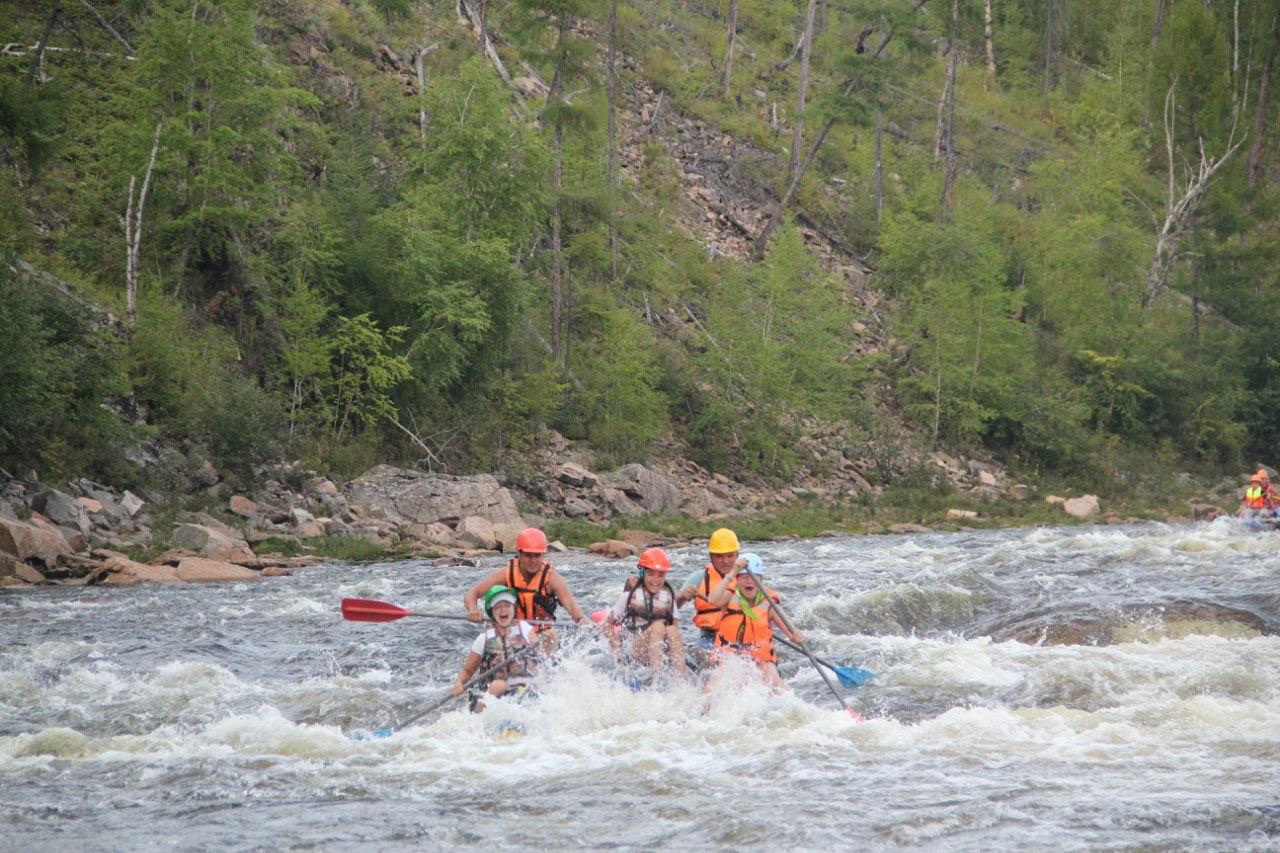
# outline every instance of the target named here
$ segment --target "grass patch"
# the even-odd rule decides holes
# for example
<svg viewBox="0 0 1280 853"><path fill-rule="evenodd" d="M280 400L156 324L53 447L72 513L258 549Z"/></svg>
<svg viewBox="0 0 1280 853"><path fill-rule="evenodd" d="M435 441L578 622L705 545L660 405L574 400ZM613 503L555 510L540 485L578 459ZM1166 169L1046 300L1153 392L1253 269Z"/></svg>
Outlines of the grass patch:
<svg viewBox="0 0 1280 853"><path fill-rule="evenodd" d="M308 540L301 550L306 553L339 561L356 563L377 561L387 559L395 559L405 556L401 549L385 547L362 538L339 535L331 535Z"/></svg>

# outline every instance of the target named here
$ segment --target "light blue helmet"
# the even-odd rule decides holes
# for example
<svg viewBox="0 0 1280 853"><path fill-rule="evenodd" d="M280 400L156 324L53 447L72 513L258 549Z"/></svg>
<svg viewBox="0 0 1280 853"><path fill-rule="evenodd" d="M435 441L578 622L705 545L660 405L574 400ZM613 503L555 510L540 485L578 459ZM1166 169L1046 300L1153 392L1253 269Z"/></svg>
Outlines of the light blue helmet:
<svg viewBox="0 0 1280 853"><path fill-rule="evenodd" d="M761 578L765 574L763 560L760 556L754 553L745 553L740 556L745 561L745 565L740 572L749 572Z"/></svg>

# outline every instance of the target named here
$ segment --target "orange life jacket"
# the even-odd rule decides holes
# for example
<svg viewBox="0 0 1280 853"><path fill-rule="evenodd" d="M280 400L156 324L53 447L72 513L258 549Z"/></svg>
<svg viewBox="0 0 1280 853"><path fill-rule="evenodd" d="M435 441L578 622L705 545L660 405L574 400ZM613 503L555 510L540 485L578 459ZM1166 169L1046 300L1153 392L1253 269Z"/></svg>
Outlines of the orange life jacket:
<svg viewBox="0 0 1280 853"><path fill-rule="evenodd" d="M527 584L518 583L516 579L524 577L514 557L508 564L505 585L516 592L518 599L516 614L517 620L555 620L555 610L559 602L555 595L548 595L545 590L548 577L555 570L552 565L544 561L541 568Z"/></svg>
<svg viewBox="0 0 1280 853"><path fill-rule="evenodd" d="M769 615L772 602L769 595L759 592L750 607L756 614L755 619L743 611L741 596L736 592L724 610L718 626L716 641L717 647L736 648L748 653L757 661L776 662L777 658Z"/></svg>
<svg viewBox="0 0 1280 853"><path fill-rule="evenodd" d="M1251 484L1246 489L1244 500L1244 504L1247 508L1256 509L1265 509L1267 502L1263 487L1259 485Z"/></svg>
<svg viewBox="0 0 1280 853"><path fill-rule="evenodd" d="M693 601L695 612L693 619L695 626L708 631L713 631L717 629L722 615L722 609L708 602L712 591L724 576L709 562L705 567L703 578L699 586L697 595ZM731 584L729 589L734 589L736 584Z"/></svg>

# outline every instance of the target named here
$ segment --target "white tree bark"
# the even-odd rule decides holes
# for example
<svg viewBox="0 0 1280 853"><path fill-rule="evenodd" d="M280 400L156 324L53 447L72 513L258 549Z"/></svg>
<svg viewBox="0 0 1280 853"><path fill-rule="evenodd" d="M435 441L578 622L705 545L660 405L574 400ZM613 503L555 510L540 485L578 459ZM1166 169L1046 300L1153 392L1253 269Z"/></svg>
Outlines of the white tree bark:
<svg viewBox="0 0 1280 853"><path fill-rule="evenodd" d="M130 326L137 322L137 296L139 281L140 259L140 246L145 206L159 149L162 122L158 122L153 137L153 142L141 187L135 200L134 192L136 184L136 175L130 178L128 202L125 221L127 259L126 266L126 302L127 318Z"/></svg>
<svg viewBox="0 0 1280 853"><path fill-rule="evenodd" d="M815 18L819 0L808 0L805 23L801 43L800 64L796 98L796 106L787 176L788 183L793 179L799 167L803 136L804 114L809 80L810 64Z"/></svg>
<svg viewBox="0 0 1280 853"><path fill-rule="evenodd" d="M1178 257L1180 242L1187 232L1198 208L1215 174L1240 147L1244 141L1244 136L1236 141L1234 124L1224 154L1215 158L1205 152L1203 139L1199 140L1199 156L1197 165L1193 168L1186 163L1186 185L1179 188L1176 177L1174 141L1175 106L1174 91L1176 80L1167 91L1164 108L1164 126L1168 166L1167 177L1165 219L1157 235L1152 261L1147 271L1141 306L1145 310L1167 288L1169 276Z"/></svg>
<svg viewBox="0 0 1280 853"><path fill-rule="evenodd" d="M987 67L990 81L994 81L996 74L996 67L993 34L993 23L992 0L983 0L984 6L984 33Z"/></svg>
<svg viewBox="0 0 1280 853"><path fill-rule="evenodd" d="M727 26L727 40L722 71L721 84L723 94L727 96L731 82L733 54L736 37L736 28L738 9L738 0L730 0L730 5Z"/></svg>

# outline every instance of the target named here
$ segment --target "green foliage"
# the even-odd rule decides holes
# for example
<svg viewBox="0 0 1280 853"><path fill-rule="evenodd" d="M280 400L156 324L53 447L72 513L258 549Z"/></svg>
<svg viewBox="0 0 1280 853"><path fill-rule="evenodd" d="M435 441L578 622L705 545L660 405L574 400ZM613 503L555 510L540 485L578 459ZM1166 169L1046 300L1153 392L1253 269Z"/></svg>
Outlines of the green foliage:
<svg viewBox="0 0 1280 853"><path fill-rule="evenodd" d="M652 441L668 429L668 403L658 386L660 374L654 353L654 339L649 329L635 321L629 312L621 309L607 309L595 313L591 325L594 332L575 356L583 386L582 391L571 396L570 408L581 422L580 431L568 426L569 434L580 434L587 439L612 462L619 464L644 458Z"/></svg>
<svg viewBox="0 0 1280 853"><path fill-rule="evenodd" d="M21 154L27 169L37 174L56 149L60 112L66 108L67 93L64 87L58 84L33 87L17 80L0 78L0 166L7 166L11 152Z"/></svg>
<svg viewBox="0 0 1280 853"><path fill-rule="evenodd" d="M407 358L392 355L392 347L403 339L404 327L395 327L382 331L367 314L351 318L341 317L337 320L332 339L332 379L326 396L331 399L332 423L335 434L339 437L349 428L371 425L383 420L394 420L398 413L389 393L412 374Z"/></svg>
<svg viewBox="0 0 1280 853"><path fill-rule="evenodd" d="M0 459L7 466L47 464L56 471L103 470L115 465L113 446L122 438L123 427L103 406L109 398L121 390L115 364L117 357L110 339L77 307L67 304L36 281L21 281L0 267L0 323L12 344L0 351Z"/></svg>
<svg viewBox="0 0 1280 853"><path fill-rule="evenodd" d="M850 319L840 304L834 283L821 273L796 228L789 226L778 232L762 265L735 271L707 301L705 322L701 322L699 367L707 378L710 393L701 393L694 428L702 441L706 460L715 468L733 462L764 473L783 473L796 461L791 446L803 419L810 416L831 417L858 409L857 376L835 344L847 330ZM727 450L733 457L721 457L716 454Z"/></svg>

